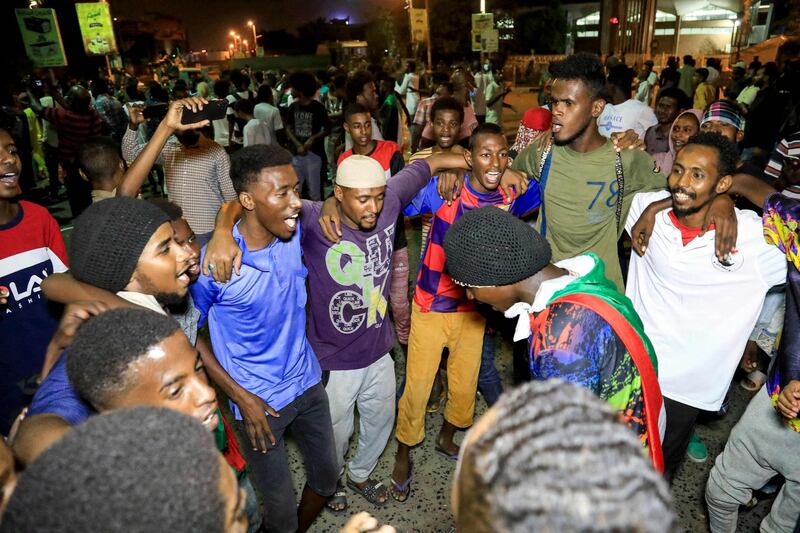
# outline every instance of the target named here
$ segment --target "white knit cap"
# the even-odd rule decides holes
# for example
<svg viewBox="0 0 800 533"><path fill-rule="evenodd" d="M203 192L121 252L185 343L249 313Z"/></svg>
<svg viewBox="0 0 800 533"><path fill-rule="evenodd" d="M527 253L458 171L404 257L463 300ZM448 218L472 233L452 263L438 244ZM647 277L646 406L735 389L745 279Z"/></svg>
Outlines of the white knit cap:
<svg viewBox="0 0 800 533"><path fill-rule="evenodd" d="M386 185L386 173L380 164L375 160L367 156L359 155L353 155L343 160L339 165L337 169L336 184L343 187L364 189L365 188L371 188L382 187Z"/></svg>

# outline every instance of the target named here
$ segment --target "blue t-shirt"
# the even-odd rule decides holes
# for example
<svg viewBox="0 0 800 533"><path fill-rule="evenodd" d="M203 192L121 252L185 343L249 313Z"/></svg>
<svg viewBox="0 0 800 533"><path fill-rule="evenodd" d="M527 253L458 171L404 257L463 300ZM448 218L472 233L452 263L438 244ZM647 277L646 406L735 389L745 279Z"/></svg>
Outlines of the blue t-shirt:
<svg viewBox="0 0 800 533"><path fill-rule="evenodd" d="M275 240L263 249L249 251L237 224L233 230L233 237L243 251L240 275L234 275L227 284L216 283L212 276L202 275L190 288L195 304L201 315L201 325L207 318L215 354L220 364L239 385L261 398L277 411L321 381L321 370L315 354L306 336L306 284L307 271L302 261L300 225L290 241ZM231 408L237 420L242 418L237 406L231 401ZM204 246L202 256L208 250Z"/></svg>
<svg viewBox="0 0 800 533"><path fill-rule="evenodd" d="M66 368L68 353L64 350L38 389L29 408L28 416L39 414L53 414L61 417L72 425L76 425L83 422L96 412L90 405L81 398L69 381Z"/></svg>

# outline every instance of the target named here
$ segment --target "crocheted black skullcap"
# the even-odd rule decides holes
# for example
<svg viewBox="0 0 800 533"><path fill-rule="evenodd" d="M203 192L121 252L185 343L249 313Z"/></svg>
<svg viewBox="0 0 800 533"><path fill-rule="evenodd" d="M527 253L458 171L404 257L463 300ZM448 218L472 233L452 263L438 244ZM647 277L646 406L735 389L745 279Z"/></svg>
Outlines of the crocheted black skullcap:
<svg viewBox="0 0 800 533"><path fill-rule="evenodd" d="M469 211L453 224L446 234L444 244L447 271L456 283L466 286L477 287L488 287L509 285L525 279L535 274L551 262L551 249L545 238L525 222L494 206L487 206Z"/></svg>
<svg viewBox="0 0 800 533"><path fill-rule="evenodd" d="M112 292L121 291L129 283L143 250L150 238L161 225L170 220L162 209L146 201L124 197L116 197L95 203L88 208L76 219L71 238L70 257L70 271L75 279Z"/></svg>

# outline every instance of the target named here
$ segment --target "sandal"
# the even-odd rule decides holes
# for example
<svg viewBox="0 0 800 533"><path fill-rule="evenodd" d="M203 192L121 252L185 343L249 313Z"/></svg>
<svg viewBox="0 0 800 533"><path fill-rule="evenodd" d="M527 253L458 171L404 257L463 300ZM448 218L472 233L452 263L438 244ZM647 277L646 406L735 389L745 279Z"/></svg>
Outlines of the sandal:
<svg viewBox="0 0 800 533"><path fill-rule="evenodd" d="M763 372L759 370L754 370L741 380L740 384L744 389L749 391L754 392L758 391L763 386L767 379L767 375Z"/></svg>
<svg viewBox="0 0 800 533"><path fill-rule="evenodd" d="M442 448L437 445L436 444L435 449L437 453L450 460L457 461L459 456L459 452L458 451L454 453L447 452L444 448Z"/></svg>
<svg viewBox="0 0 800 533"><path fill-rule="evenodd" d="M376 506L382 506L387 503L389 494L387 489L382 482L369 478L365 487L360 487L348 477L347 482L347 487L361 495L369 502ZM383 500L379 499L382 495Z"/></svg>
<svg viewBox="0 0 800 533"><path fill-rule="evenodd" d="M403 483L399 483L392 478L390 478L391 485L390 494L395 501L402 503L408 500L411 490L411 484L413 477L413 464L409 461L409 470L408 477Z"/></svg>
<svg viewBox="0 0 800 533"><path fill-rule="evenodd" d="M337 483L336 493L328 499L326 506L330 512L338 514L343 512L348 509L348 505L345 488L340 479ZM340 509L338 505L344 505Z"/></svg>

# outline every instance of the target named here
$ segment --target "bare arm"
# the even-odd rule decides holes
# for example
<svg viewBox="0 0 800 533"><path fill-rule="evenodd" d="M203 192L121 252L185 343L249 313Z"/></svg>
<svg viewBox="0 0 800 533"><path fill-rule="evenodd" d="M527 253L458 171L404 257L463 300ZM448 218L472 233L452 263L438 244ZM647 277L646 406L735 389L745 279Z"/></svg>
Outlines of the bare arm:
<svg viewBox="0 0 800 533"><path fill-rule="evenodd" d="M757 177L746 174L735 174L733 177L733 182L728 192L731 194L742 196L752 203L757 206L763 206L767 196L777 191L774 188Z"/></svg>
<svg viewBox="0 0 800 533"><path fill-rule="evenodd" d="M212 275L217 282L224 283L230 280L233 270L239 276L241 264L242 251L231 235L233 227L241 216L242 207L238 200L224 203L218 212L216 219L214 232L208 244L202 263L202 270L205 275ZM210 269L209 265L214 265Z"/></svg>
<svg viewBox="0 0 800 533"><path fill-rule="evenodd" d="M76 280L68 273L57 273L49 276L43 281L41 287L45 295L49 300L64 304L69 304L81 301L96 301L101 302L110 308L131 307L138 307L129 302L110 292Z"/></svg>
<svg viewBox="0 0 800 533"><path fill-rule="evenodd" d="M204 98L193 97L175 101L170 104L167 114L161 122L150 140L136 158L134 162L125 174L117 188L117 196L123 196L136 197L139 193L141 187L160 155L162 150L170 136L177 131L200 128L208 124L209 120L187 125L181 124L181 119L184 108L189 108L195 111L202 108L207 102ZM131 127L145 121L140 109L130 106Z"/></svg>

